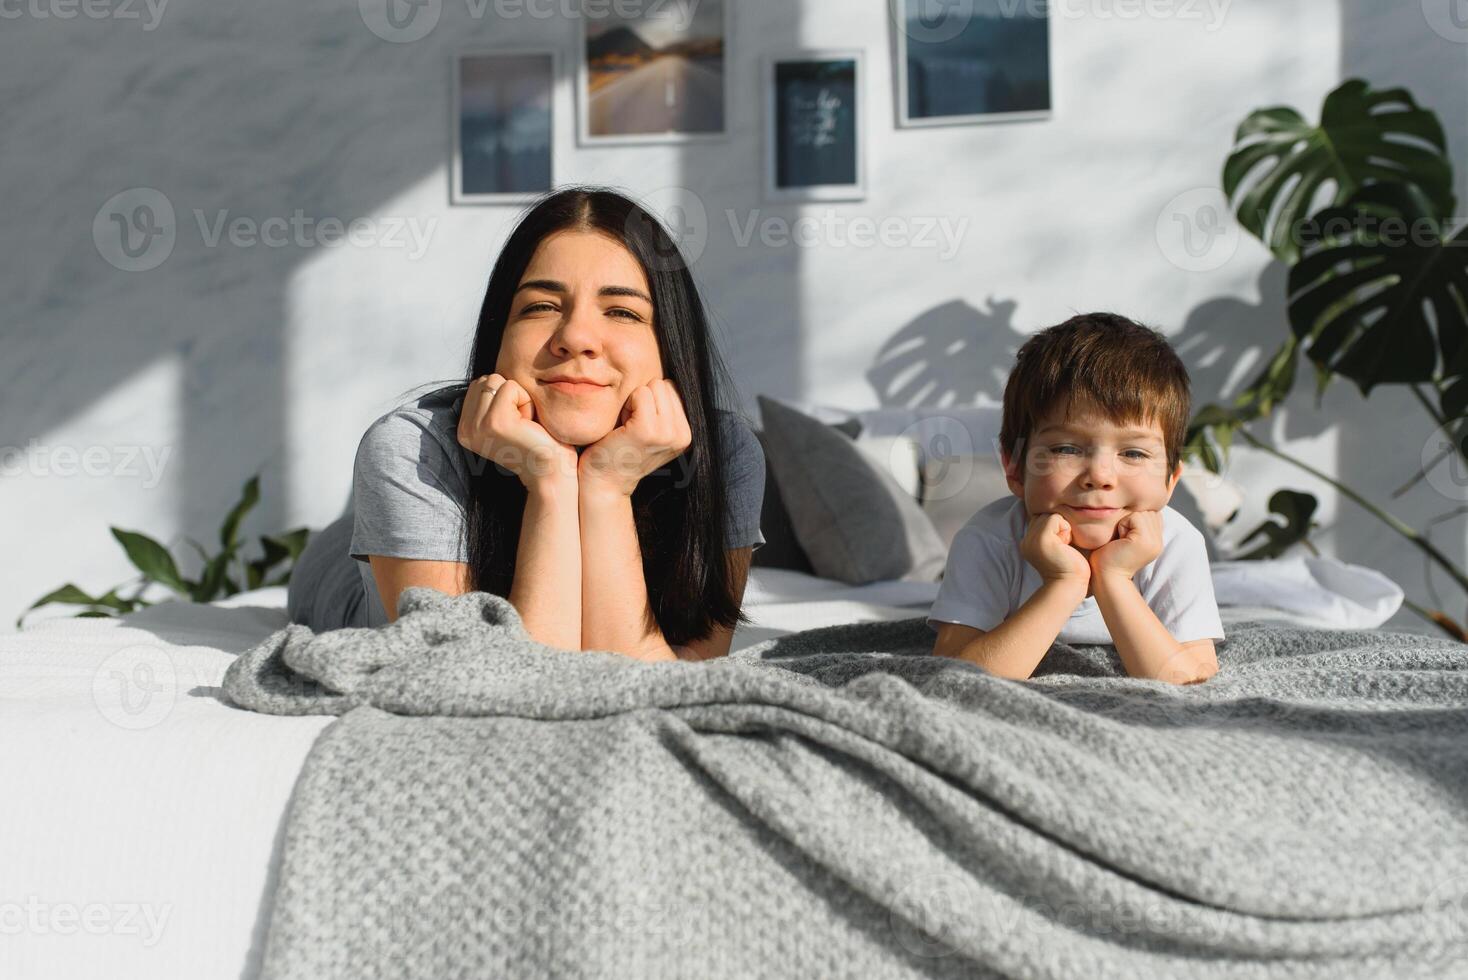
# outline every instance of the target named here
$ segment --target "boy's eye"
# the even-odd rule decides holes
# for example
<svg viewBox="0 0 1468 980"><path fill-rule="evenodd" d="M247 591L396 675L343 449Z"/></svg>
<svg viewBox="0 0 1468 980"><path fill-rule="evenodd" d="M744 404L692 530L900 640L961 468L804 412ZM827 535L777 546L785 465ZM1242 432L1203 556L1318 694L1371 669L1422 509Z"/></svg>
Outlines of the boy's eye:
<svg viewBox="0 0 1468 980"><path fill-rule="evenodd" d="M1057 446L1051 447L1051 452L1060 455L1069 455L1081 452L1077 447L1066 445ZM1130 459L1144 459L1149 458L1145 451L1137 450L1128 450L1123 455Z"/></svg>

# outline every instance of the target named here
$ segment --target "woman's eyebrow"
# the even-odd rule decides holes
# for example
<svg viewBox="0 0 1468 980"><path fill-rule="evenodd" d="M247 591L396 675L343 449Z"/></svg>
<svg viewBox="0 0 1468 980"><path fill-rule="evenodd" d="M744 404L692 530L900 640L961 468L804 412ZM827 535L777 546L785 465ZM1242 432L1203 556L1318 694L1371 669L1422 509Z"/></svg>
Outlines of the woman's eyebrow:
<svg viewBox="0 0 1468 980"><path fill-rule="evenodd" d="M518 286L516 292L531 289L537 289L557 293L567 293L568 289L564 283L558 281L545 279L526 280ZM645 292L632 287L615 285L602 287L599 291L599 295L604 296L632 297L639 298L652 305L652 300Z"/></svg>
<svg viewBox="0 0 1468 980"><path fill-rule="evenodd" d="M604 296L623 296L639 298L651 304L653 300L642 291L632 287L622 286L604 286L599 291L599 295Z"/></svg>

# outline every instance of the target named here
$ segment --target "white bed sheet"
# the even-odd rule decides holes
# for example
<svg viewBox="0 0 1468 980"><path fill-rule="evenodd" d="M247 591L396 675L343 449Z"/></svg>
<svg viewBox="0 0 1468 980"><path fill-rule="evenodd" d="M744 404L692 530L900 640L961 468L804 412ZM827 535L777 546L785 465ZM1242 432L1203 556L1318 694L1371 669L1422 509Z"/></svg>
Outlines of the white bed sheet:
<svg viewBox="0 0 1468 980"><path fill-rule="evenodd" d="M256 975L290 794L313 740L334 718L266 716L229 707L216 700L217 687L231 658L286 624L283 587L247 593L209 606L166 602L120 620L51 618L0 638L0 903L0 976L44 980L102 976L116 980L172 978L248 980ZM795 572L752 569L744 604L754 623L735 632L734 650L792 631L828 625L923 616L939 589L935 583L882 582L856 587ZM1222 607L1225 624L1258 617L1300 622L1292 613L1260 607Z"/></svg>

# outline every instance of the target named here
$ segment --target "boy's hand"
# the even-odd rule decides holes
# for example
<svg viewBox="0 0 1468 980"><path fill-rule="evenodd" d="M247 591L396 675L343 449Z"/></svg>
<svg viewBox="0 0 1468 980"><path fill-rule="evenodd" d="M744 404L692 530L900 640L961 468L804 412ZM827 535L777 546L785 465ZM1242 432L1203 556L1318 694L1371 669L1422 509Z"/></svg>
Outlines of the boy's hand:
<svg viewBox="0 0 1468 980"><path fill-rule="evenodd" d="M1163 544L1161 511L1132 511L1117 523L1113 540L1092 552L1089 557L1089 565L1094 574L1116 575L1130 579L1142 568L1161 554Z"/></svg>
<svg viewBox="0 0 1468 980"><path fill-rule="evenodd" d="M1063 517L1055 512L1031 516L1021 546L1021 553L1025 560L1038 571L1045 582L1073 580L1085 586L1090 582L1091 568L1085 556L1072 545L1071 524Z"/></svg>

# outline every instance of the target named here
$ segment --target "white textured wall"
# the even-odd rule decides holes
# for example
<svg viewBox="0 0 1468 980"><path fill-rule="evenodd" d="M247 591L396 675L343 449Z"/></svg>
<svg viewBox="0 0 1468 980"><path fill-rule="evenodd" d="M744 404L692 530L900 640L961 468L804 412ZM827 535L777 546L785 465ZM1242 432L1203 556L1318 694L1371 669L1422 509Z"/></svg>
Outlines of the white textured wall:
<svg viewBox="0 0 1468 980"><path fill-rule="evenodd" d="M0 566L0 630L37 596L67 580L98 591L132 574L107 525L142 530L176 545L187 535L212 546L219 521L249 473L263 470L263 503L245 526L250 534L329 522L344 506L357 437L406 387L461 371L483 285L515 208L448 207L449 56L465 44L560 46L567 74L557 101L561 180L613 183L663 204L695 199L706 215L697 270L749 410L758 392L850 407L995 399L1022 336L1078 311L1106 307L1147 321L1172 336L1193 370L1199 402L1232 393L1284 334L1283 277L1247 234L1200 272L1180 268L1156 233L1178 195L1214 189L1237 122L1257 105L1289 103L1314 118L1324 95L1348 74L1409 87L1444 118L1461 170L1468 167L1468 45L1435 32L1416 2L1252 0L1174 5L1165 17L1123 17L1127 0L1066 1L1054 25L1056 117L1049 121L897 131L893 120L891 30L883 0L739 1L733 38L731 139L721 144L575 149L571 83L578 25L562 17L475 17L467 0L444 0L433 32L413 43L386 43L367 29L357 3L300 0L237 4L217 0L129 6L138 18L59 17L61 0L30 0L0 22L0 169L7 192L0 210L0 447L10 447L0 482L0 532L11 560ZM761 57L798 46L865 48L869 66L869 198L860 204L776 206L761 202ZM1282 447L1382 501L1414 468L1431 427L1405 392L1380 389L1367 403L1346 383L1332 388L1318 412L1305 385L1268 431ZM1384 570L1425 602L1422 562L1388 530L1289 466L1243 450L1229 475L1250 492L1240 525L1258 523L1270 492L1284 485L1318 493L1327 551ZM158 191L175 211L173 250L157 269L129 273L104 262L92 232L103 202L132 187ZM414 223L425 244L404 233L404 247L208 244L195 211L205 220L302 218ZM823 222L900 218L908 235L941 218L962 235L939 247L856 247L826 231L812 245L741 244L733 227L804 216ZM1391 507L1414 527L1458 504L1423 482ZM1459 561L1466 542L1461 518L1442 524L1435 538ZM1437 576L1450 611L1466 604Z"/></svg>

